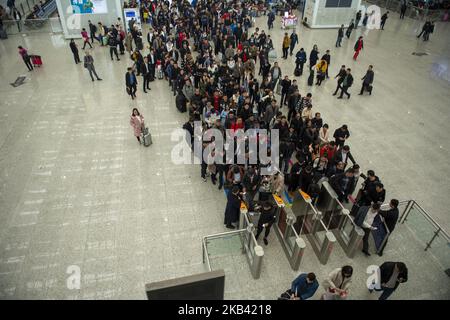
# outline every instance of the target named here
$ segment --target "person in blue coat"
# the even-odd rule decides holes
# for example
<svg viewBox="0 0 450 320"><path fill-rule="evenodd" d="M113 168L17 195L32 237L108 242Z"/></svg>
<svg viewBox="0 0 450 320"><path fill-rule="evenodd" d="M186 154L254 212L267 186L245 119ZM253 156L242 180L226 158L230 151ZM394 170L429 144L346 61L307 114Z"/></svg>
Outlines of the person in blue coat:
<svg viewBox="0 0 450 320"><path fill-rule="evenodd" d="M292 283L291 288L291 299L295 299L304 300L308 299L314 295L319 286L319 284L314 273L303 273L298 276Z"/></svg>
<svg viewBox="0 0 450 320"><path fill-rule="evenodd" d="M235 227L231 224L236 222L239 220L240 210L241 200L239 196L239 194L240 190L238 186L234 186L227 196L227 202L225 212L225 216L224 223L227 228L231 229L235 229Z"/></svg>
<svg viewBox="0 0 450 320"><path fill-rule="evenodd" d="M306 53L302 47L297 53L296 56L296 62L295 60L296 66L296 71L298 68L299 72L299 75L302 75L303 71L303 66L304 64L307 60Z"/></svg>

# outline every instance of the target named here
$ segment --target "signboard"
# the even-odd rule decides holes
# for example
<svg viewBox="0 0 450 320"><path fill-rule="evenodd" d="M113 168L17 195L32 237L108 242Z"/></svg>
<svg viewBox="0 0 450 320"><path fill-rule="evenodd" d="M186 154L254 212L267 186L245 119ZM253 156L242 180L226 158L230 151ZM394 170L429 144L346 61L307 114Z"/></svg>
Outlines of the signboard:
<svg viewBox="0 0 450 320"><path fill-rule="evenodd" d="M107 7L106 0L70 0L73 9L73 13L78 14L104 14L108 12Z"/></svg>
<svg viewBox="0 0 450 320"><path fill-rule="evenodd" d="M138 28L138 30L142 30L140 12L139 14L139 9L135 8L125 8L123 9L125 21L127 30L129 31L129 20L130 22L133 18L136 21L135 24Z"/></svg>

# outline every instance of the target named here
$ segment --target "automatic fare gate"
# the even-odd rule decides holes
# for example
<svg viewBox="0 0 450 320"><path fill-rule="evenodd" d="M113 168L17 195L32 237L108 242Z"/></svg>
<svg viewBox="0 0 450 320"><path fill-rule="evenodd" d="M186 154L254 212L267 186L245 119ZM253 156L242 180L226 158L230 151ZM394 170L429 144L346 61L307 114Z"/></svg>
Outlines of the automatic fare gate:
<svg viewBox="0 0 450 320"><path fill-rule="evenodd" d="M348 257L352 259L361 243L365 232L360 227L356 226L350 214L349 210L345 208L339 200L335 191L327 181L322 181L320 194L316 202L316 206L320 212L323 212L323 221L326 225L328 230L331 230Z"/></svg>
<svg viewBox="0 0 450 320"><path fill-rule="evenodd" d="M305 234L321 264L326 264L331 254L336 239L332 232L330 232L327 226L322 220L322 213L316 209L312 202L311 198L305 193L300 190L295 194L295 196L293 200L291 209L295 220L293 226L298 235Z"/></svg>
<svg viewBox="0 0 450 320"><path fill-rule="evenodd" d="M272 196L277 207L276 220L273 227L289 262L292 269L296 271L299 269L306 245L305 241L300 236L293 226L295 221L295 216L290 208L286 206L286 202L280 197L276 195Z"/></svg>

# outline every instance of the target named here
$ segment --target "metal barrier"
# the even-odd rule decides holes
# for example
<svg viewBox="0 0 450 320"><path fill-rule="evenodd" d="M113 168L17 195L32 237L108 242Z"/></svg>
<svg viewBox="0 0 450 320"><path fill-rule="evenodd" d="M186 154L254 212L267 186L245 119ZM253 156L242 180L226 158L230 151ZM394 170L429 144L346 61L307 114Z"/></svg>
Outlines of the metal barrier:
<svg viewBox="0 0 450 320"><path fill-rule="evenodd" d="M412 19L425 20L435 20L444 21L444 17L449 10L443 9L431 9L426 6L422 7L415 6L410 2L408 2L406 11L404 16ZM401 9L401 0L365 0L366 3L376 5L382 8L386 8L386 10L394 11L399 13Z"/></svg>
<svg viewBox="0 0 450 320"><path fill-rule="evenodd" d="M350 211L339 201L336 193L328 181L322 181L322 186L319 198L317 202L317 207L325 213L323 220L327 224L327 228L333 230L333 233L346 254L349 258L353 258L362 241L364 235L364 231L354 223L353 219L350 215ZM388 239L384 239L385 242Z"/></svg>
<svg viewBox="0 0 450 320"><path fill-rule="evenodd" d="M275 233L280 242L292 269L296 271L298 270L306 247L306 243L299 235L296 231L294 227L295 217L291 209L286 207L283 200L275 195L274 199L277 205L276 220L274 226Z"/></svg>
<svg viewBox="0 0 450 320"><path fill-rule="evenodd" d="M8 35L14 35L24 33L62 33L63 31L59 16L55 18L42 19L38 19L18 20L20 21L12 20L3 20L3 26Z"/></svg>
<svg viewBox="0 0 450 320"><path fill-rule="evenodd" d="M353 219L350 215L349 210L343 207L341 203L336 199L339 206L341 210L340 220L337 228L333 230L335 236L348 257L353 258L362 241L363 236L364 238L364 233L363 229L359 227L355 224Z"/></svg>
<svg viewBox="0 0 450 320"><path fill-rule="evenodd" d="M241 253L245 254L250 268L251 273L254 279L259 279L261 272L262 262L264 255L264 251L262 247L258 245L253 232L255 228L253 224L249 222L246 211L241 211L239 226L239 230L220 233L212 235L204 236L202 240L202 248L203 262L207 267L210 272L212 269L210 258L210 254L208 251L208 244L211 240L230 237L238 235L240 237Z"/></svg>
<svg viewBox="0 0 450 320"><path fill-rule="evenodd" d="M406 225L425 246L424 251L428 251L431 252L438 262L450 277L450 236L431 216L428 212L424 209L414 200L400 202L399 206L406 205L399 219L399 223Z"/></svg>
<svg viewBox="0 0 450 320"><path fill-rule="evenodd" d="M241 211L239 223L239 229L247 231L242 234L242 240L244 248L245 253L251 270L252 275L254 279L259 279L261 271L262 261L264 255L264 251L262 247L258 245L257 241L254 234L255 229L254 224L250 222L247 213L249 212L241 207Z"/></svg>
<svg viewBox="0 0 450 320"><path fill-rule="evenodd" d="M293 228L297 231L298 235L305 234L321 264L326 264L328 261L336 241L335 236L329 230L322 220L322 213L316 209L312 202L310 197L305 193L299 190L298 194L301 195L293 201L292 212L296 217L296 221Z"/></svg>

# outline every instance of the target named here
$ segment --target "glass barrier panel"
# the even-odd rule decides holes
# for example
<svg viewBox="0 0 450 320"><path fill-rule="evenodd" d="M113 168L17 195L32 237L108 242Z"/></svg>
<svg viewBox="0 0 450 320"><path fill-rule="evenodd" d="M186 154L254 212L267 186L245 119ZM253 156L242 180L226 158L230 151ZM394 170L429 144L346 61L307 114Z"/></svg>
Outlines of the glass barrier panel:
<svg viewBox="0 0 450 320"><path fill-rule="evenodd" d="M250 243L250 247L248 249L247 254L249 258L250 264L253 264L253 262L255 255L254 244L252 240Z"/></svg>
<svg viewBox="0 0 450 320"><path fill-rule="evenodd" d="M414 204L411 208L404 224L413 231L414 235L419 241L423 243L423 247L425 250L426 245L433 237L437 229L427 218L423 213L421 209Z"/></svg>
<svg viewBox="0 0 450 320"><path fill-rule="evenodd" d="M52 32L56 33L60 33L63 32L63 31L61 23L60 18L49 18L50 23L52 31Z"/></svg>
<svg viewBox="0 0 450 320"><path fill-rule="evenodd" d="M296 237L295 233L293 229L293 227L289 226L288 228L286 240L288 249L289 249L291 255L293 254L294 250Z"/></svg>
<svg viewBox="0 0 450 320"><path fill-rule="evenodd" d="M428 250L436 259L441 266L444 270L450 269L450 244L449 239L447 239L441 232L434 240L431 245L431 246Z"/></svg>
<svg viewBox="0 0 450 320"><path fill-rule="evenodd" d="M352 232L354 228L354 226L348 216L345 216L342 228L342 233L341 233L343 237L347 244L349 242L351 235Z"/></svg>
<svg viewBox="0 0 450 320"><path fill-rule="evenodd" d="M240 233L236 233L228 235L215 238L206 238L206 244L207 252L210 257L235 253L241 253L242 248L241 237Z"/></svg>

